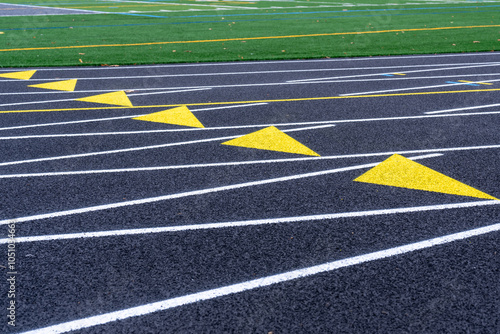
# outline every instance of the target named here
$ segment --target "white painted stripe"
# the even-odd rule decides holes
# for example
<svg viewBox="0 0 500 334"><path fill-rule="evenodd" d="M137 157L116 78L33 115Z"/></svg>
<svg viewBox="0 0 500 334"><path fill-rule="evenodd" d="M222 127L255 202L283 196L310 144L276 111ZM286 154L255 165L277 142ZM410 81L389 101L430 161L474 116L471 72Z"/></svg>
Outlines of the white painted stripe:
<svg viewBox="0 0 500 334"><path fill-rule="evenodd" d="M170 91L153 92L145 93L127 94L130 97L134 96L153 95L163 94L172 93L190 92L197 91L205 90L209 90L212 88L194 88L190 89L187 89L171 91L169 90Z"/></svg>
<svg viewBox="0 0 500 334"><path fill-rule="evenodd" d="M257 164L290 163L291 162L302 162L318 160L324 160L345 159L388 156L395 154L407 155L408 154L430 154L438 152L447 152L473 150L496 149L500 149L500 145L489 145L485 146L464 147L448 148L442 148L423 150L393 151L386 152L368 153L344 155L325 156L278 159L228 162L182 165L158 166L150 167L128 168L97 170L65 171L59 172L30 173L18 174L10 174L0 175L0 179L34 177L66 176L113 173L141 172L152 171L156 171L176 169L207 168L248 165Z"/></svg>
<svg viewBox="0 0 500 334"><path fill-rule="evenodd" d="M420 76L416 77L410 76L397 76L391 77L369 78L356 79L344 80L323 80L308 82L303 82L308 84L317 83L336 83L359 82L375 82L398 81L419 80L440 79L444 79L457 78L457 75L430 75L432 76ZM490 73L484 74L462 74L458 75L460 78L469 77L499 76L500 73ZM295 84L302 84L300 81Z"/></svg>
<svg viewBox="0 0 500 334"><path fill-rule="evenodd" d="M211 188L184 192L173 194L115 203L95 206L49 213L10 219L1 220L0 225L5 225L13 222L17 223L47 219L85 213L101 211L137 205L146 204L174 199L182 198L232 190L269 184L327 175L330 174L355 170L374 167L381 162L338 168L320 171L275 178L261 180ZM425 155L423 156L409 158L413 160L433 157L436 155Z"/></svg>
<svg viewBox="0 0 500 334"><path fill-rule="evenodd" d="M495 66L499 66L500 63L492 63L484 65L479 65L451 67L437 68L427 69L408 71L398 71L398 73L405 74L415 73L419 73L433 71L453 70L471 68L475 68ZM394 72L385 72L383 73L361 74L356 75L342 76L322 78L305 79L297 80L291 80L286 82L305 83L303 82L320 81L338 79L353 78L360 77L377 76L390 74Z"/></svg>
<svg viewBox="0 0 500 334"><path fill-rule="evenodd" d="M64 15L73 14L79 14L76 12L85 12L89 14L109 14L108 12L104 12L89 10L79 9L75 9L59 7L52 7L36 5L13 4L7 3L1 3L5 5L14 6L27 7L31 9L49 9L55 11L59 10L63 11L67 11L69 12ZM47 13L45 14L39 14L36 16L41 15L45 16L56 15L62 15L60 14ZM30 17L33 14L29 14ZM23 15L18 15L21 16L25 16Z"/></svg>
<svg viewBox="0 0 500 334"><path fill-rule="evenodd" d="M0 104L0 107L11 106L21 105L34 104L56 103L61 102L66 102L73 101L76 99L74 98L70 99L66 99L52 100L38 101L34 101L20 102L14 103Z"/></svg>
<svg viewBox="0 0 500 334"><path fill-rule="evenodd" d="M0 104L0 107L8 106L23 105L34 104L38 104L55 103L62 102L75 101L81 97L75 97L77 98L67 99L54 100L36 101L32 101L13 103L4 104ZM208 90L212 88L191 88L193 89L173 90L158 92L148 93L128 94L125 95L130 96L149 95L160 94L165 94L174 93L187 92L203 90ZM73 93L78 93L80 94L82 92L70 92ZM42 80L45 81L47 80Z"/></svg>
<svg viewBox="0 0 500 334"><path fill-rule="evenodd" d="M410 77L401 77L403 76L391 77L369 78L338 80L325 80L306 82L286 82L266 83L244 84L232 84L214 85L196 86L174 87L163 87L141 88L106 89L102 90L79 90L78 93L102 93L118 91L145 91L168 90L186 90L203 89L226 88L256 87L269 86L285 86L294 85L313 84L336 83L359 82L374 82L391 81L420 80L457 78L457 75L442 75L440 76ZM64 94L73 94L76 92L58 91L48 91L46 92L27 92L5 93L0 93L0 96L7 95L33 95ZM470 77L499 76L500 73L490 73L486 74L462 74L458 76L461 78Z"/></svg>
<svg viewBox="0 0 500 334"><path fill-rule="evenodd" d="M480 52L476 53L452 54L424 55L390 56L363 57L353 58L321 59L297 60L253 61L231 62L222 62L182 64L138 65L140 66L119 66L87 67L80 67L72 68L68 67L50 68L27 68L26 70L48 71L52 72L57 71L120 71L132 69L163 68L176 68L199 67L239 66L244 65L254 65L259 67L265 64L284 64L307 63L314 63L359 62L383 60L408 59L448 58L471 57L498 57L498 53L486 52ZM435 64L431 65L423 64L419 66L437 66L460 65L471 64L469 63L457 63L455 64ZM0 69L0 72L12 72L12 69ZM399 67L401 68L405 65Z"/></svg>
<svg viewBox="0 0 500 334"><path fill-rule="evenodd" d="M102 118L82 120L74 121L60 122L40 124L36 124L17 126L0 128L0 131L5 130L23 129L28 128L41 127L63 125L76 124L83 123L105 121L131 118L133 118L147 115L150 113L146 114L134 115ZM266 105L269 103L253 103L249 104L236 105L224 106L220 106L216 107L204 108L194 110L190 110L193 112L212 110L235 108L253 106ZM178 131L177 129L171 129L167 131ZM185 131L187 130L183 129L179 131Z"/></svg>
<svg viewBox="0 0 500 334"><path fill-rule="evenodd" d="M263 160L243 161L200 164L160 166L148 167L97 170L69 171L36 173L10 174L0 175L0 179L32 177L69 176L97 174L116 173L139 172L156 171L182 169L223 167L262 164L298 162L303 162L315 160L329 160L340 159L361 158L370 157L389 156L395 154L419 154L433 152L439 152L439 149L431 150L405 151L400 151L373 153L346 155L331 156L311 157L298 158L276 159ZM487 146L468 148L456 148L453 150L474 150L485 149L500 148L500 145L496 146ZM437 153L432 156L439 156L443 154ZM451 149L447 148L442 151L448 151Z"/></svg>
<svg viewBox="0 0 500 334"><path fill-rule="evenodd" d="M31 128L51 126L65 125L74 124L105 121L124 119L137 117L146 115L144 114L139 114L141 115L136 115L122 116L103 118L74 121L58 122L51 123L33 124L27 125L15 126L0 128L0 131L7 130L11 130Z"/></svg>
<svg viewBox="0 0 500 334"><path fill-rule="evenodd" d="M190 111L194 112L203 111L214 110L225 109L236 108L254 106L267 105L270 103L264 102L260 102L258 103L252 103L237 105L220 106L214 107L203 108L192 110Z"/></svg>
<svg viewBox="0 0 500 334"><path fill-rule="evenodd" d="M16 161L6 162L0 163L0 166L7 166L23 164L58 160L79 158L86 157L96 156L101 155L109 155L113 154L134 152L136 151L154 149L185 145L227 140L232 139L239 137L240 136L229 136L214 138L210 138L206 139L171 143L137 147L104 151L84 153L78 154L59 156L49 157Z"/></svg>
<svg viewBox="0 0 500 334"><path fill-rule="evenodd" d="M202 77L206 76L210 77L214 76L249 75L276 74L283 73L299 73L320 72L343 71L351 71L387 69L394 69L395 71L370 74L361 74L353 76L342 76L330 78L303 79L299 80L292 80L287 82L299 82L317 80L323 80L339 78L345 78L369 76L376 76L386 74L390 74L394 72L405 73L414 73L430 71L469 68L475 68L489 66L498 66L500 63L496 62L480 62L476 63L441 64L399 65L401 66L382 66L350 68L332 68L310 69L298 69L276 70L252 71L222 72L198 73L166 74L145 75L96 77L82 77L76 78L80 81L89 80L111 80L136 79L159 78L171 78ZM421 68L424 67L432 67L429 69L402 72L395 70L407 68ZM49 79L40 79L32 78L29 82L38 81L46 81ZM2 79L0 82L12 82L12 79ZM74 77L60 78L60 80L75 79ZM441 68L444 66L455 66L449 67Z"/></svg>
<svg viewBox="0 0 500 334"><path fill-rule="evenodd" d="M395 151L372 153L328 156L279 159L227 162L203 164L179 165L132 168L111 169L103 170L66 171L62 172L29 173L21 174L12 174L0 175L0 179L11 178L36 177L62 176L113 173L140 172L149 171L156 171L174 169L205 168L228 166L236 166L256 164L284 163L291 162L302 162L314 160L326 160L339 159L360 158L380 156L388 156L394 154L420 154L438 152L448 152L474 150L495 149L499 149L500 145L487 145L485 146L459 147L451 148L442 148L422 150Z"/></svg>
<svg viewBox="0 0 500 334"><path fill-rule="evenodd" d="M414 116L392 117L361 119L336 120L309 122L283 123L256 124L250 125L229 126L197 128L182 128L155 130L133 131L110 132L94 133L61 134L41 135L34 135L18 136L0 137L0 140L9 140L32 139L47 138L68 137L91 136L118 135L149 134L159 133L197 131L225 130L275 126L291 126L325 124L333 124L350 123L367 122L382 121L405 120L432 118L459 117L493 115L500 114L500 111L490 111L492 112L467 113L440 115L422 115ZM5 130L43 126L58 125L73 124L90 122L105 121L138 117L144 115L133 115L131 116L124 116L109 118L56 123L40 124L2 128L0 130ZM221 109L234 107L228 106L226 107L221 107L192 110L194 112L205 110ZM258 104L250 104L248 105L240 105L237 107L260 105Z"/></svg>
<svg viewBox="0 0 500 334"><path fill-rule="evenodd" d="M374 252L313 266L239 283L208 290L139 306L62 323L55 325L26 332L23 334L54 334L83 329L125 319L149 314L199 302L213 299L277 284L307 277L321 273L324 273L373 261L380 260L438 246L487 234L500 231L500 223L443 236Z"/></svg>
<svg viewBox="0 0 500 334"><path fill-rule="evenodd" d="M221 137L204 139L189 141L171 143L129 148L112 150L77 154L60 156L41 158L6 162L0 163L0 166L7 166L31 163L68 159L78 158L102 155L108 155L122 153L126 153L144 150L163 148L176 146L187 145L227 140L237 138L245 134L236 135ZM281 130L284 132L296 131L300 131L321 128L335 126L335 125L330 124L328 125L299 128L295 129Z"/></svg>
<svg viewBox="0 0 500 334"><path fill-rule="evenodd" d="M427 86L413 87L403 88L384 90L374 91L362 92L346 94L341 94L338 96L352 96L368 94L372 94L385 93L392 92L405 91L412 90L427 89L445 87L461 85L467 85L475 82L471 82L467 83L456 83L437 85ZM500 81L500 79L497 79L493 80L489 80L479 81L484 83L489 82L496 82Z"/></svg>
<svg viewBox="0 0 500 334"><path fill-rule="evenodd" d="M309 222L347 218L352 218L399 214L457 209L488 206L499 205L500 201L491 200L479 201L414 207L398 208L376 210L353 212L334 213L304 216L275 218L229 222L212 223L146 228L103 231L63 234L20 237L15 238L15 243L48 241L74 239L80 239L137 235L164 233L170 233L184 231L190 231L214 229L244 227L275 224L290 223ZM9 242L9 238L0 239L0 244L5 244Z"/></svg>
<svg viewBox="0 0 500 334"><path fill-rule="evenodd" d="M436 111L424 112L424 114L430 114L428 115L434 114L438 114L450 112L465 110L470 110L486 108L492 107L496 107L500 106L500 102L496 104L483 105L477 106L472 106L459 108L440 110Z"/></svg>
<svg viewBox="0 0 500 334"><path fill-rule="evenodd" d="M191 3L184 3L162 2L155 2L155 4L163 4L171 6L175 6L190 7L188 6L201 7L220 8L235 9L257 9L254 7L232 6L216 5L199 4ZM120 0L122 1L114 0L113 1L113 2L122 3L134 3L151 4L151 2L147 1L128 1Z"/></svg>
<svg viewBox="0 0 500 334"><path fill-rule="evenodd" d="M286 129L280 131L287 133L288 132L304 131L309 130L310 130L326 128L337 126L334 124L325 124L327 125L323 125L313 126L300 128L290 129Z"/></svg>
<svg viewBox="0 0 500 334"><path fill-rule="evenodd" d="M72 13L55 13L35 14L31 14L28 16L46 16L50 15L50 16L69 15L67 14L75 15L79 15L98 14L108 14L105 12L78 12L78 10L74 10L76 11ZM14 15L11 14L7 15L1 17L25 17L28 15L19 13L20 14ZM63 9L60 7L52 7L54 8Z"/></svg>

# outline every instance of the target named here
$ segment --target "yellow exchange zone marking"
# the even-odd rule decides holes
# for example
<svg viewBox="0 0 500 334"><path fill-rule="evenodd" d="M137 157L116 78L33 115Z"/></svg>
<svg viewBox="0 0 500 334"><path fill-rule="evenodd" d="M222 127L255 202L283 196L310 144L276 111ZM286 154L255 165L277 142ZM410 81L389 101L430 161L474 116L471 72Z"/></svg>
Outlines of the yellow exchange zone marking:
<svg viewBox="0 0 500 334"><path fill-rule="evenodd" d="M219 39L205 40L181 41L170 41L141 43L119 44L89 45L70 46L48 47L24 48L8 49L0 49L0 52L19 51L48 50L64 49L87 48L114 47L139 46L164 45L167 44L202 43L217 42L258 40L275 39L297 38L308 37L319 37L328 36L347 35L370 34L398 32L425 31L461 29L486 28L491 28L500 27L500 25L479 25L477 26L468 26L446 27L424 28L418 28L398 29L374 31L345 32L333 33L321 33L315 34L295 35L273 36L250 37L240 38Z"/></svg>
<svg viewBox="0 0 500 334"><path fill-rule="evenodd" d="M209 102L197 103L183 103L163 105L149 105L125 107L109 107L75 108L49 109L21 110L16 110L0 111L0 114L13 113L45 112L60 111L85 111L94 110L117 109L132 109L155 108L164 108L184 106L201 106L220 105L243 104L263 103L284 102L311 101L319 100L342 99L367 98L380 97L411 96L426 95L466 93L481 92L487 92L500 91L500 87L493 89L480 89L470 90L448 91L421 92L411 93L386 94L368 95L338 96L321 97L299 98L284 99L264 100L238 101Z"/></svg>

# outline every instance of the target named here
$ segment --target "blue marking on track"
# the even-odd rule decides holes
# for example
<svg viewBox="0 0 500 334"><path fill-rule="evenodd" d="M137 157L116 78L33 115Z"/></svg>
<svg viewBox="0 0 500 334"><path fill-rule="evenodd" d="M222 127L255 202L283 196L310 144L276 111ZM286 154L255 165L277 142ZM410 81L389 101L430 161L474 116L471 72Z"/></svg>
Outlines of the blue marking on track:
<svg viewBox="0 0 500 334"><path fill-rule="evenodd" d="M454 84L465 85L476 86L480 86L479 84L471 83L454 82L452 81L446 81L446 83Z"/></svg>

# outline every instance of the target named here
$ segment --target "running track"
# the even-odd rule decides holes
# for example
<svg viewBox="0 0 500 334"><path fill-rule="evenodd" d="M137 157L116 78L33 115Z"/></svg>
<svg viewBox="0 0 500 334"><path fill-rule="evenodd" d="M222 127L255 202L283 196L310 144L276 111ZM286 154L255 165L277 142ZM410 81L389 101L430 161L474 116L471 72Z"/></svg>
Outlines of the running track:
<svg viewBox="0 0 500 334"><path fill-rule="evenodd" d="M74 330L79 333L500 333L499 200L352 181L396 153L494 197L500 197L500 134L498 129L500 110L500 57L499 53L265 62L220 63L92 68L41 68L25 79L0 78L0 181L2 192L0 224L5 227L2 242L7 265L8 226L15 224L15 275L16 298L4 299L4 311L12 299L16 304L16 327L2 323L7 332L60 333ZM220 144L273 125L319 155L306 155ZM205 128L198 128L132 119L185 105ZM131 105L122 99L98 103L75 100L112 92L125 93ZM77 79L74 91L62 91L32 86ZM28 69L2 69L0 75ZM9 282L3 280L2 291L9 291Z"/></svg>

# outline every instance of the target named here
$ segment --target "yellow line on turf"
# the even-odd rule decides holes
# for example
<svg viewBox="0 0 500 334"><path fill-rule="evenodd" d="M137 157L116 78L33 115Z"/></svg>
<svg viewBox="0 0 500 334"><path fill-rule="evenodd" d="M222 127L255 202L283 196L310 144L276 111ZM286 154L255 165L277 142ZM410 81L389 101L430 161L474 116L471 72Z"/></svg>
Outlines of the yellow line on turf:
<svg viewBox="0 0 500 334"><path fill-rule="evenodd" d="M209 102L197 103L183 103L163 105L150 105L126 107L103 107L81 108L51 109L21 110L16 110L0 111L0 114L13 113L47 112L58 111L87 111L98 110L121 109L133 109L156 108L165 108L183 106L201 106L220 105L243 104L262 103L285 102L310 101L320 100L341 99L369 98L378 97L412 96L425 95L447 94L466 93L500 91L500 87L495 89L480 89L470 90L448 91L421 92L411 93L384 94L370 95L337 96L320 97L300 98L266 100L238 101Z"/></svg>
<svg viewBox="0 0 500 334"><path fill-rule="evenodd" d="M119 5L109 4L111 5L106 5L86 6L66 6L63 8L72 9L80 9L101 8L112 8L131 7L135 7L133 8L142 7L159 7L163 6L164 7L173 6L175 5L163 4L147 4L149 5L144 4L124 5Z"/></svg>
<svg viewBox="0 0 500 334"><path fill-rule="evenodd" d="M148 46L155 45L176 44L201 43L218 42L239 41L275 39L300 38L305 37L322 37L327 36L348 35L371 34L397 32L426 31L461 29L486 28L493 28L500 27L500 25L480 25L478 26L468 26L446 27L424 28L400 29L373 31L346 32L297 35L273 36L252 37L204 40L180 41L170 41L158 42L140 43L118 44L88 45L63 46L55 47L15 48L17 49L0 49L0 52L19 51L48 50L64 49L87 48L115 47L138 46Z"/></svg>

